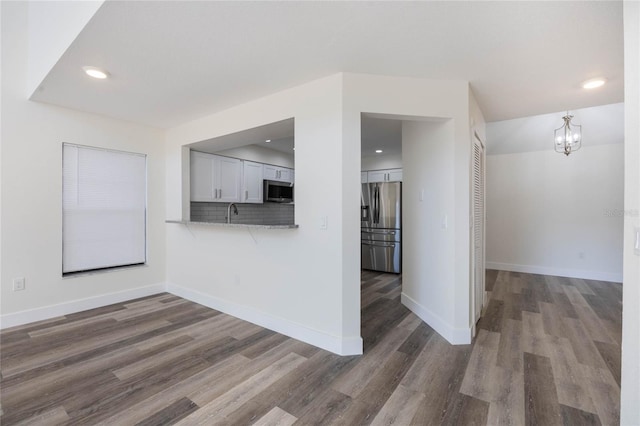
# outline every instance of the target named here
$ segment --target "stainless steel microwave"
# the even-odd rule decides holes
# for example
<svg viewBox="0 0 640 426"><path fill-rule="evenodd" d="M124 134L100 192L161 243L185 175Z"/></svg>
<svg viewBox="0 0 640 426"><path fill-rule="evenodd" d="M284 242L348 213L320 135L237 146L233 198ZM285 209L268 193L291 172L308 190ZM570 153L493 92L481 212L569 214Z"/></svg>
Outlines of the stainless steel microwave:
<svg viewBox="0 0 640 426"><path fill-rule="evenodd" d="M263 197L264 201L268 202L289 203L294 201L294 190L293 183L276 181L270 180L264 180L264 186Z"/></svg>

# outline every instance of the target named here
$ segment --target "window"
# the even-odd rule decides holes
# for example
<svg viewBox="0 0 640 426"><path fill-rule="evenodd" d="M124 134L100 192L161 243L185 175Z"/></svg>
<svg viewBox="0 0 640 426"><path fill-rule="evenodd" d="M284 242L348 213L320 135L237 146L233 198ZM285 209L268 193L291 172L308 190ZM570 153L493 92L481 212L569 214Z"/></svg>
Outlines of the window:
<svg viewBox="0 0 640 426"><path fill-rule="evenodd" d="M146 263L146 155L81 146L64 143L63 151L63 275L110 268L142 264Z"/></svg>

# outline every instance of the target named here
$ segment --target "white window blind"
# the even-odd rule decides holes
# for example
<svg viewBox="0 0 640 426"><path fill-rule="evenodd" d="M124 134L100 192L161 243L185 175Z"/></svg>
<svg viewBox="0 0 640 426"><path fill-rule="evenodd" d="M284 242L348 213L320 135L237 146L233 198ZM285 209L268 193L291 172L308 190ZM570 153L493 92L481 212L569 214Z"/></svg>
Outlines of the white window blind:
<svg viewBox="0 0 640 426"><path fill-rule="evenodd" d="M146 259L146 156L142 154L114 151L63 143L63 273L70 273L145 263Z"/></svg>

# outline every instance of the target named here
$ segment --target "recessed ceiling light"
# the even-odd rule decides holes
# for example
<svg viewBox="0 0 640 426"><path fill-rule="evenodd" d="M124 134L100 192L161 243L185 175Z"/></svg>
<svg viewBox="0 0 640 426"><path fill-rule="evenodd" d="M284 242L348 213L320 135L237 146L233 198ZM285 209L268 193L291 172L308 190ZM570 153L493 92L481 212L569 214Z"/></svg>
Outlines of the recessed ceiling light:
<svg viewBox="0 0 640 426"><path fill-rule="evenodd" d="M271 141L271 139L266 139L265 141L266 143L270 143Z"/></svg>
<svg viewBox="0 0 640 426"><path fill-rule="evenodd" d="M94 78L99 79L105 79L109 76L108 72L95 67L87 66L86 66L82 68L86 74Z"/></svg>
<svg viewBox="0 0 640 426"><path fill-rule="evenodd" d="M380 149L375 150L376 153L380 153L384 152Z"/></svg>
<svg viewBox="0 0 640 426"><path fill-rule="evenodd" d="M591 89L599 87L605 84L606 80L607 79L601 78L594 78L583 82L582 87L585 89Z"/></svg>

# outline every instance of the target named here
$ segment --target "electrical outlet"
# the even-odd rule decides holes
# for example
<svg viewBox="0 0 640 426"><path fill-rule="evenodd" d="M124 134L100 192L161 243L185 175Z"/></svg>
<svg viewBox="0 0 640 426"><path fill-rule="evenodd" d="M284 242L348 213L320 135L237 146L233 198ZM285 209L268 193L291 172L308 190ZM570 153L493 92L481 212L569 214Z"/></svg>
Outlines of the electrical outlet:
<svg viewBox="0 0 640 426"><path fill-rule="evenodd" d="M13 283L13 291L20 291L25 290L25 278L23 277L17 277L19 278L14 278Z"/></svg>
<svg viewBox="0 0 640 426"><path fill-rule="evenodd" d="M579 252L578 255L579 259L584 259L585 257L585 253L583 252Z"/></svg>

